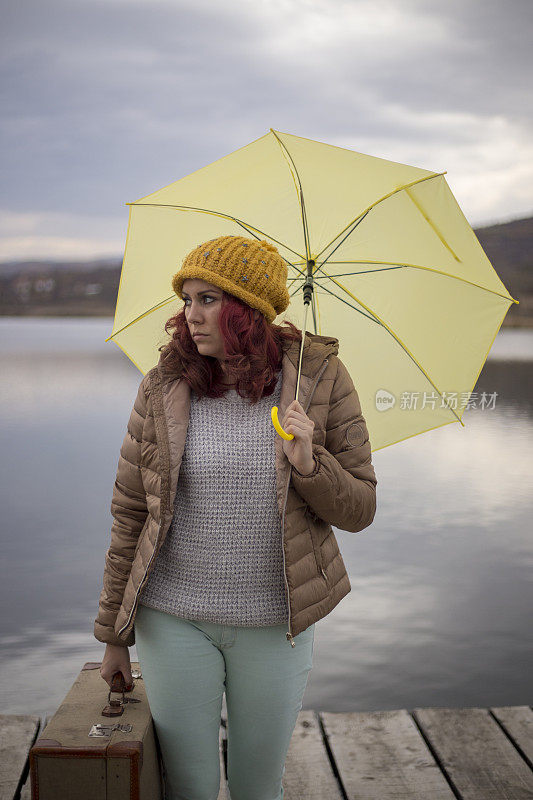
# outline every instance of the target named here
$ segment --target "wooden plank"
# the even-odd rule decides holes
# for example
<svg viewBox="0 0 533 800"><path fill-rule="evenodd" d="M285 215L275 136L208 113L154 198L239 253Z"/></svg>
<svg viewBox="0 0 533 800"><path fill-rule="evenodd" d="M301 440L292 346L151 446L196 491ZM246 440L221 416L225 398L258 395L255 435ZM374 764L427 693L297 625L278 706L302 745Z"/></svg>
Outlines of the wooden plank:
<svg viewBox="0 0 533 800"><path fill-rule="evenodd" d="M451 799L454 795L432 759L416 724L420 726L435 752L437 760L462 800L504 800L522 800L532 797L533 729L533 712L528 705L485 709L415 709L412 720L406 711L331 713L327 712L301 711L289 746L283 783L285 800L316 799L340 800L342 794L334 770L340 768L347 797L351 800L417 800L421 798L434 800ZM13 720L34 720L32 740L27 742L24 763L40 728L45 728L49 721L26 715L0 716L0 800L13 800L14 791L5 780L6 770L16 762L2 746L7 740L8 750L14 740L10 729ZM218 800L229 800L224 764L227 712L224 701L220 732L220 760L221 782ZM321 716L336 764L332 767L319 723ZM20 793L20 800L32 800L29 775ZM16 782L25 769L23 765Z"/></svg>
<svg viewBox="0 0 533 800"><path fill-rule="evenodd" d="M0 800L13 800L24 772L28 770L29 758L29 751L32 746L39 731L40 721L39 716L31 715L6 715L0 714Z"/></svg>
<svg viewBox="0 0 533 800"><path fill-rule="evenodd" d="M492 713L500 723L528 763L533 769L533 711L530 706L525 706L499 707L494 707L490 709Z"/></svg>
<svg viewBox="0 0 533 800"><path fill-rule="evenodd" d="M297 721L288 750L283 779L284 800L325 800L342 800L342 793L331 765L316 712L309 710L304 710L299 712Z"/></svg>
<svg viewBox="0 0 533 800"><path fill-rule="evenodd" d="M425 708L414 710L413 714L435 752L441 766L462 800L522 800L533 797L533 773L528 765L487 710L483 708Z"/></svg>
<svg viewBox="0 0 533 800"><path fill-rule="evenodd" d="M445 800L454 800L454 795L413 720L406 710L393 710L389 711L339 713L325 712L320 713L335 763L347 796L351 800Z"/></svg>

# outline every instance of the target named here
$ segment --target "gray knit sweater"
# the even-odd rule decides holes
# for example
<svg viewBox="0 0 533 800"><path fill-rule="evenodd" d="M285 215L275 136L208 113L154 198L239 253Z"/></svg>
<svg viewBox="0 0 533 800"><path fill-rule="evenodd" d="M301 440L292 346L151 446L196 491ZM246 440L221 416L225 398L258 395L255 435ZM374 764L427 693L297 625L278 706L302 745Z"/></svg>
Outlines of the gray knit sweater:
<svg viewBox="0 0 533 800"><path fill-rule="evenodd" d="M189 423L174 505L173 519L148 579L139 597L139 603L187 618L241 626L262 626L286 622L288 614L283 565L281 521L276 497L275 442L276 433L271 421L270 410L273 405L279 406L282 380L279 372L275 392L254 405L231 388L223 398L200 398L192 391Z"/></svg>

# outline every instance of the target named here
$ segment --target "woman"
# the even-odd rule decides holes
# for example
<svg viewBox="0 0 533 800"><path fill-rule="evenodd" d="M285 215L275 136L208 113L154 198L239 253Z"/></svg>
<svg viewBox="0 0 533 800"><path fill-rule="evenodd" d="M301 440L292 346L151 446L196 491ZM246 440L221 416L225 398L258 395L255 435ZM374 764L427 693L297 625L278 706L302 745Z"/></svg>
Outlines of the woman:
<svg viewBox="0 0 533 800"><path fill-rule="evenodd" d="M285 758L312 665L315 622L327 615L352 588L331 526L356 533L371 525L376 510L376 483L368 433L356 390L338 354L337 338L305 335L298 403L295 398L301 332L289 322L285 328L272 323L289 305L286 264L273 244L239 236L220 236L193 249L171 283L185 307L164 326L173 337L161 350L159 362L141 381L121 450L111 508L114 517L94 635L107 646L100 673L108 683L118 669L131 684L129 646L136 645L172 798L216 800L219 789L219 732L222 697L226 694L228 737L227 768L231 800L281 800ZM269 411L276 404L282 425L295 438L286 441L275 432Z"/></svg>

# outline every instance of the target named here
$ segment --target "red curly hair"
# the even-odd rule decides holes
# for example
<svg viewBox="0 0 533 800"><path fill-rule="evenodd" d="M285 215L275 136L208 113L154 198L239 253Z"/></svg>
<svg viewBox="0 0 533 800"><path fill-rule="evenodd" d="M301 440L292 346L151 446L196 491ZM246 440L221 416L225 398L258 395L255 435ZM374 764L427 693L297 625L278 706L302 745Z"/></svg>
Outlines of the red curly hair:
<svg viewBox="0 0 533 800"><path fill-rule="evenodd" d="M301 342L302 332L286 319L282 325L270 324L264 315L236 297L224 291L218 323L226 355L226 374L222 370L218 359L200 354L190 332L186 320L184 307L165 322L165 331L172 334L171 341L157 348L161 354L161 367L164 374L173 374L182 368L182 375L195 393L200 397L220 398L229 388L221 381L225 376L235 382L235 387L240 397L248 397L252 404L273 393L278 373L281 367L284 346L293 341Z"/></svg>

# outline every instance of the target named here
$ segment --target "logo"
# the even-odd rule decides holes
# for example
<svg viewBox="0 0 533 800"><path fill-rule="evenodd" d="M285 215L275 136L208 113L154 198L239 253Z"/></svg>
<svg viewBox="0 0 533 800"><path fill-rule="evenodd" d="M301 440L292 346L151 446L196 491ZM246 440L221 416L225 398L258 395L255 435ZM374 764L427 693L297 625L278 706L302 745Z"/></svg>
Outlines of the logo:
<svg viewBox="0 0 533 800"><path fill-rule="evenodd" d="M385 411L389 410L395 406L396 400L395 396L391 393L384 389L377 389L375 396L375 406L378 411Z"/></svg>

